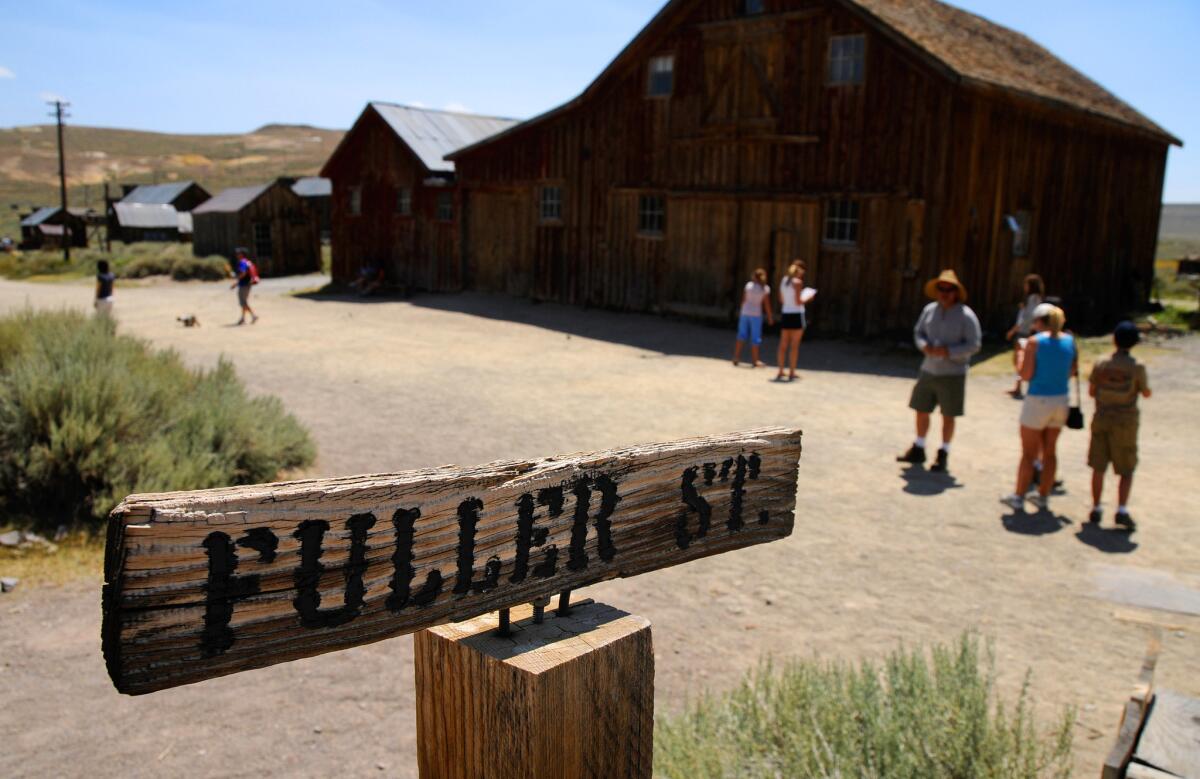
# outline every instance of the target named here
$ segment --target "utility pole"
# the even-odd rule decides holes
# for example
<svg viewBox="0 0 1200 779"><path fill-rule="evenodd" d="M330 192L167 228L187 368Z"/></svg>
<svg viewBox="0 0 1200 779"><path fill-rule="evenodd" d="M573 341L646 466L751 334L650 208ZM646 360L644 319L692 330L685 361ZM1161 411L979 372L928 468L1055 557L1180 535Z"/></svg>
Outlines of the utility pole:
<svg viewBox="0 0 1200 779"><path fill-rule="evenodd" d="M68 226L68 205L65 172L65 160L63 136L63 118L68 115L63 112L70 104L62 100L47 101L55 109L52 115L56 118L59 162L60 192L60 198L63 222L63 253L64 263L70 263L70 245L72 236Z"/></svg>

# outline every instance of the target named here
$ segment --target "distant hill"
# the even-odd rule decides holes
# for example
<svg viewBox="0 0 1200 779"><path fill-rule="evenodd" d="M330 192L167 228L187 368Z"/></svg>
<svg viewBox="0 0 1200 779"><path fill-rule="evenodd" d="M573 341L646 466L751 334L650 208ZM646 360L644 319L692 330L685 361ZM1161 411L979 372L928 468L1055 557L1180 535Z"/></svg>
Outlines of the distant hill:
<svg viewBox="0 0 1200 779"><path fill-rule="evenodd" d="M1200 204L1164 204L1160 224L1160 237L1170 237L1191 239L1200 241Z"/></svg>
<svg viewBox="0 0 1200 779"><path fill-rule="evenodd" d="M150 183L194 179L214 194L223 188L264 182L276 177L314 175L337 146L345 132L300 125L270 124L246 134L214 135L189 135L67 125L64 136L67 153L68 198L71 206L103 207L103 185L107 181L114 192L119 192L121 183ZM0 129L0 234L18 234L18 211L28 211L31 206L58 204L57 147L53 124Z"/></svg>

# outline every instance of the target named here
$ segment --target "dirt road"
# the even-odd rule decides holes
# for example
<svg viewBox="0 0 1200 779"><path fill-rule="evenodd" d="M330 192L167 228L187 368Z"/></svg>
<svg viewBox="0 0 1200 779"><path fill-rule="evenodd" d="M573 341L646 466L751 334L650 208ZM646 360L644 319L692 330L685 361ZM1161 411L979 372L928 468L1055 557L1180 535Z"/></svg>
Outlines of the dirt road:
<svg viewBox="0 0 1200 779"><path fill-rule="evenodd" d="M255 294L262 321L237 329L234 294L224 285L159 283L117 289L120 329L181 352L191 365L210 366L224 353L254 392L275 394L314 431L320 454L311 475L334 475L562 453L775 424L797 425L806 432L796 533L785 541L589 589L586 594L645 616L654 624L658 707L668 711L705 689L725 689L766 653L852 659L879 655L901 644L952 640L969 628L994 638L1001 688L1011 697L1028 669L1042 716L1068 704L1079 707L1076 747L1080 777L1094 774L1113 739L1122 704L1139 669L1151 622L1170 626L1158 677L1165 686L1200 695L1200 617L1118 604L1098 596L1115 567L1127 573L1166 572L1184 590L1196 591L1200 556L1196 443L1200 428L1200 340L1176 341L1154 354L1150 369L1156 396L1143 405L1142 463L1132 507L1142 526L1134 537L1080 528L1087 512L1086 433L1064 432L1061 455L1067 493L1054 501L1053 519L1015 516L996 499L1010 489L1017 458L1017 404L1003 394L1007 376L975 375L947 478L907 471L892 460L912 439L907 397L917 362L914 352L836 341L806 343L801 352L801 381L773 384L773 370L730 366L731 332L691 324L476 295L418 297L410 301L314 300L284 294L322 281L265 281ZM0 776L240 776L415 775L411 640L404 638L134 699L118 696L106 677L99 651L99 579L55 589L25 590L0 598ZM0 283L0 309L88 304L89 285ZM203 327L184 330L174 317L198 314Z"/></svg>

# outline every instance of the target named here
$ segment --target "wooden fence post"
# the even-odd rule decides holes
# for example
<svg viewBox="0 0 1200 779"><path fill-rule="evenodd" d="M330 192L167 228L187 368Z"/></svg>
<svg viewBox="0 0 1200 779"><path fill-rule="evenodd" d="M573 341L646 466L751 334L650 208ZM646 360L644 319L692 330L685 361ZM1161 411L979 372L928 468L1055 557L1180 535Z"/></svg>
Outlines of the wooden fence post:
<svg viewBox="0 0 1200 779"><path fill-rule="evenodd" d="M510 635L497 636L498 612L416 633L414 637L419 774L426 779L449 777L484 777L499 779L537 777L650 777L653 741L653 655L650 622L602 603L573 606L566 616L547 610L543 624L535 624L530 605L512 608Z"/></svg>

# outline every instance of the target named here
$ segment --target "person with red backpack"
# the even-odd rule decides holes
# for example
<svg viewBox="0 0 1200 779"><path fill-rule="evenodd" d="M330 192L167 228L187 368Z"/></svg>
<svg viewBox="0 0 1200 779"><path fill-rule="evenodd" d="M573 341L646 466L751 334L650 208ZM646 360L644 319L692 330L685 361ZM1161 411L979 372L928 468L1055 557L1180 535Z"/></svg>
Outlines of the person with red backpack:
<svg viewBox="0 0 1200 779"><path fill-rule="evenodd" d="M259 318L249 305L249 298L252 285L259 283L259 276L256 266L249 258L245 249L239 248L235 250L236 262L235 272L236 280L231 289L236 287L238 292L238 298L241 309L241 317L236 325L245 325L247 312L251 317L251 324L255 323Z"/></svg>

